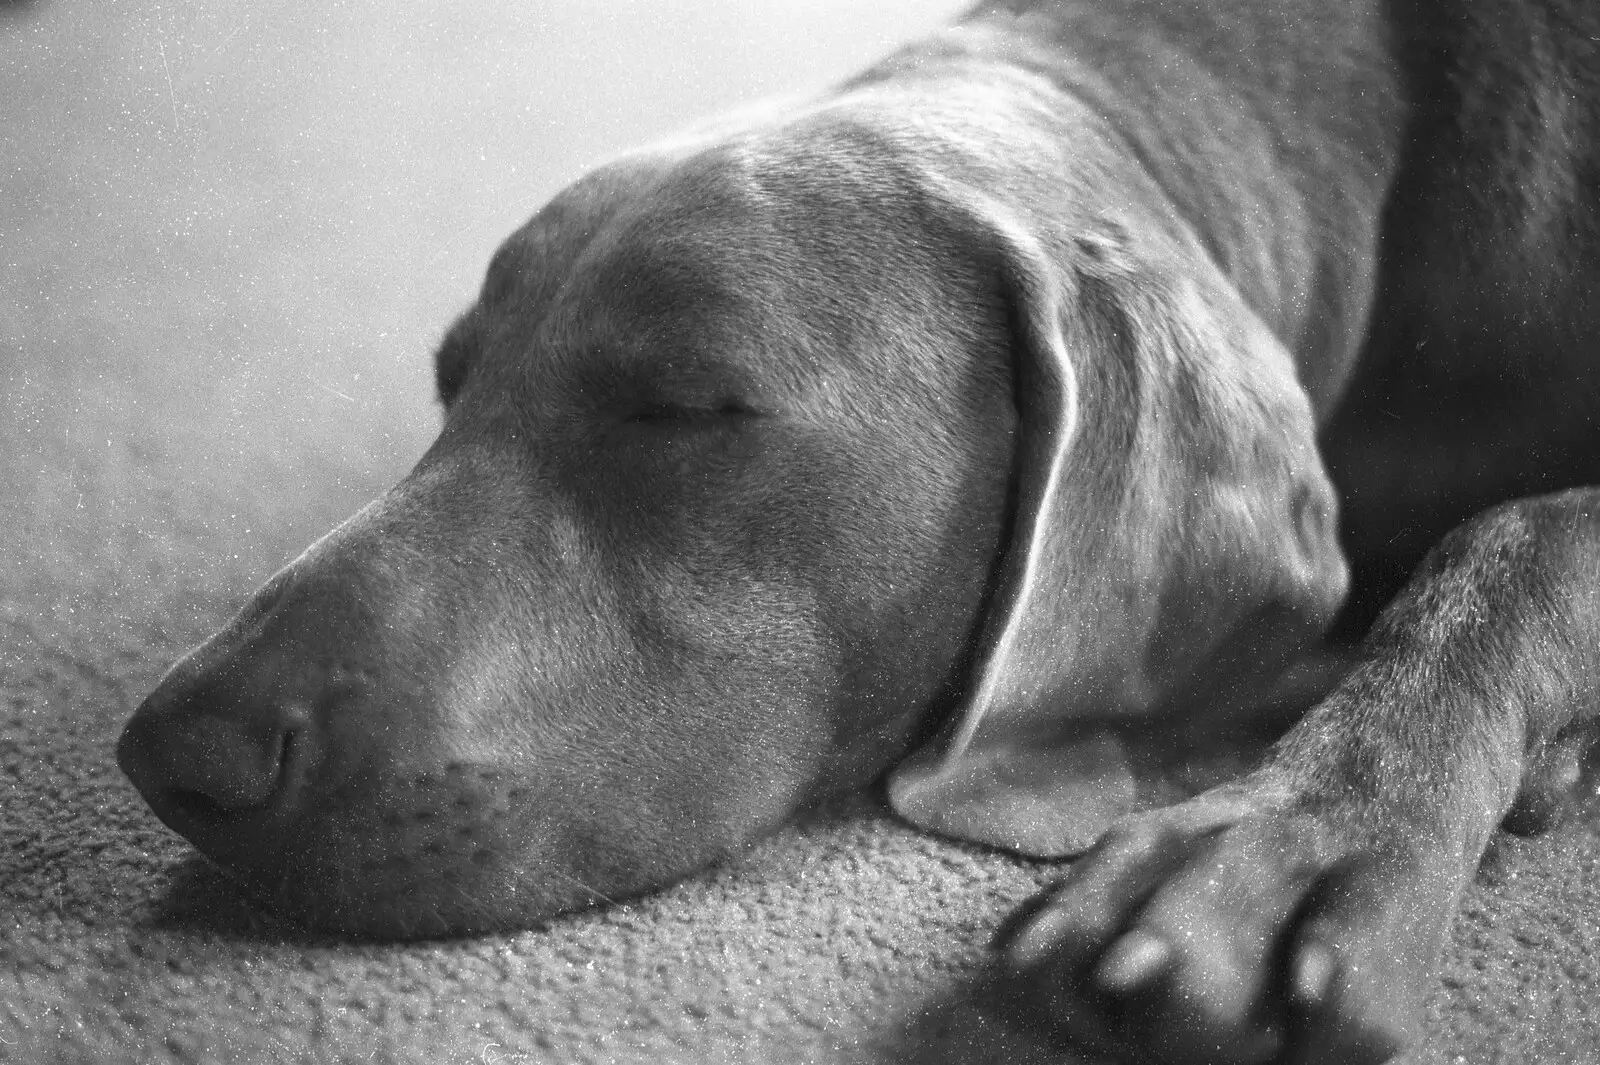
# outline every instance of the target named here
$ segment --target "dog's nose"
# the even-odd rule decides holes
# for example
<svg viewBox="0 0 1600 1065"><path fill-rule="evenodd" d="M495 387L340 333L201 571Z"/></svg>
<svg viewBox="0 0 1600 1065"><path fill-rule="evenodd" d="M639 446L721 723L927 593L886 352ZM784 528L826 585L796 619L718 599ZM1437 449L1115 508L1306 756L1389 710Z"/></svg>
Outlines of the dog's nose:
<svg viewBox="0 0 1600 1065"><path fill-rule="evenodd" d="M260 856L262 832L294 815L316 747L314 710L320 671L266 656L239 652L202 666L179 666L143 703L124 728L117 750L118 764L162 820L216 859L229 863L243 847Z"/></svg>

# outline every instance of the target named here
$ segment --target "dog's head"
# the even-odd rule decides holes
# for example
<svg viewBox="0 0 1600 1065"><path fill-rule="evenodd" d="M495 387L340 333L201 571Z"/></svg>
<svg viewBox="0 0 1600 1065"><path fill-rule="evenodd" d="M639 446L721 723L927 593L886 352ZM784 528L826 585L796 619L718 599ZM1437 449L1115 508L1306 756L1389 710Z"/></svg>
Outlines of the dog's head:
<svg viewBox="0 0 1600 1065"><path fill-rule="evenodd" d="M1310 418L1285 356L1242 305L1152 273L1098 181L1120 177L1074 161L1115 156L1088 123L1040 132L1013 94L988 89L919 114L921 92L867 85L852 97L772 125L631 157L572 185L499 248L477 301L450 330L436 356L443 431L409 477L278 573L229 626L175 666L126 727L118 759L159 815L281 912L316 926L365 934L420 935L503 927L658 885L715 860L820 796L872 780L932 733L945 709L961 713L893 782L895 802L923 824L1035 851L1062 850L1093 829L1051 820L1079 800L1035 789L1022 805L1003 763L1073 713L1151 709L1226 639L1270 619L1319 624L1341 571L1330 542L1331 499L1310 447Z"/></svg>

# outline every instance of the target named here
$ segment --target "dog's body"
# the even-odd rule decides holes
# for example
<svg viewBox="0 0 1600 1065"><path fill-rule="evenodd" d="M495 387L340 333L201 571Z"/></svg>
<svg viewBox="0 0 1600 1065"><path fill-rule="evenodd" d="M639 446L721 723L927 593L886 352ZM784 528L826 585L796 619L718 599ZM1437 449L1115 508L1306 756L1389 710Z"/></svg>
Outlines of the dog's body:
<svg viewBox="0 0 1600 1065"><path fill-rule="evenodd" d="M120 761L162 817L290 916L354 933L416 936L514 925L688 874L821 796L889 773L890 801L919 825L1037 855L1092 852L1008 931L1003 957L1043 1020L1077 1042L1181 1061L1380 1060L1408 1036L1455 901L1502 818L1536 829L1558 817L1590 737L1600 659L1600 489L1520 499L1451 532L1368 636L1355 667L1243 778L1177 803L1188 745L1228 741L1274 704L1347 598L1335 483L1355 582L1343 627L1359 630L1430 543L1483 506L1600 479L1600 303L1600 14L1571 2L1096 2L988 7L809 106L629 157L572 186L507 242L437 357L445 429L411 476L278 575L234 624L176 667L126 729Z"/></svg>

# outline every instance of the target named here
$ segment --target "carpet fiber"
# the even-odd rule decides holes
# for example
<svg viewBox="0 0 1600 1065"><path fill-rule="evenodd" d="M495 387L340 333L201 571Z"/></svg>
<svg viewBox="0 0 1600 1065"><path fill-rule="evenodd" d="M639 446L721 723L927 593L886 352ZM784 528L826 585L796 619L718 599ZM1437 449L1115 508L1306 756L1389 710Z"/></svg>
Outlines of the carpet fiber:
<svg viewBox="0 0 1600 1065"><path fill-rule="evenodd" d="M308 939L247 909L223 879L151 816L111 760L116 731L168 662L225 618L266 573L405 471L438 425L429 398L428 347L471 292L494 244L557 187L612 151L744 98L824 83L942 16L953 4L749 3L453 5L357 0L326 5L60 3L0 4L0 1062L928 1062L1055 1061L992 1019L982 946L1004 912L1055 874L1054 868L929 838L893 820L872 795L845 799L762 843L730 865L633 904L573 915L521 934L400 946ZM1418 1061L1599 1062L1600 835L1594 818L1539 841L1504 841L1464 903Z"/></svg>

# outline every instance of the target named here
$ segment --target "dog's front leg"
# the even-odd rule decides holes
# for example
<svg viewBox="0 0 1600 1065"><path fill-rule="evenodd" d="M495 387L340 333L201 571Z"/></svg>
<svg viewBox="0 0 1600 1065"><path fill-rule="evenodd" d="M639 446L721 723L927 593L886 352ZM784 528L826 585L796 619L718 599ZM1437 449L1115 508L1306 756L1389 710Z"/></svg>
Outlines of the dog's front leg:
<svg viewBox="0 0 1600 1065"><path fill-rule="evenodd" d="M1468 522L1438 545L1368 636L1363 665L1280 741L1265 764L1243 779L1174 807L1126 819L1002 934L1002 958L1039 1026L1076 1045L1170 1062L1381 1062L1412 1038L1458 898L1502 820L1524 828L1548 825L1575 781L1578 754L1591 737L1600 695L1600 488L1507 503Z"/></svg>

